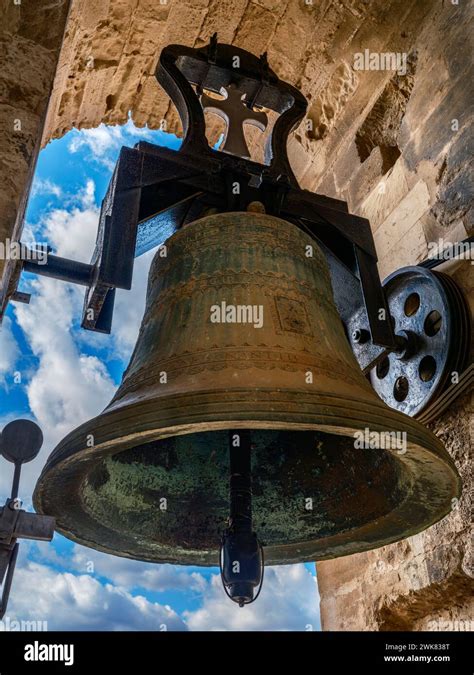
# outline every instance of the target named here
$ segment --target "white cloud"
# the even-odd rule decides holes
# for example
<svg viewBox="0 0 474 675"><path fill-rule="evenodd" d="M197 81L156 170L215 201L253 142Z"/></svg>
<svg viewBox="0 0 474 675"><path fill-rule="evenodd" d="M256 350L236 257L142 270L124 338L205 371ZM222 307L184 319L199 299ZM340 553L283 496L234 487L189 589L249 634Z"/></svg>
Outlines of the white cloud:
<svg viewBox="0 0 474 675"><path fill-rule="evenodd" d="M39 277L31 283L32 298L29 305L17 305L15 309L16 317L35 356L39 358L39 365L28 386L28 393L31 410L38 420L51 423L56 427L58 435L69 430L71 424L78 424L104 403L104 396L109 396L114 388L105 367L97 357L83 354L78 349L75 343L73 332L74 321L79 318L82 307L84 289L51 278ZM78 260L90 260L96 236L99 211L95 205L93 181L89 180L84 189L77 197L78 204L69 211L62 209L52 209L39 224L46 238L60 256L68 257Z"/></svg>
<svg viewBox="0 0 474 675"><path fill-rule="evenodd" d="M135 143L135 138L145 140L151 136L152 132L147 127L141 128L136 128L130 117L126 124L121 126L108 126L102 123L97 128L79 130L75 129L71 132L71 139L68 146L69 151L74 154L81 149L85 149L89 151L93 160L101 164L111 171L113 171L118 153L120 149L123 145L129 145L128 135Z"/></svg>
<svg viewBox="0 0 474 675"><path fill-rule="evenodd" d="M92 158L105 166L112 172L115 163L113 159L107 156L112 152L116 152L121 147L121 128L117 126L112 127L102 124L98 127L79 131L74 129L68 148L71 153L75 153L84 147L90 151Z"/></svg>
<svg viewBox="0 0 474 675"><path fill-rule="evenodd" d="M87 573L96 578L105 579L116 585L130 589L145 589L149 591L162 592L173 590L188 591L194 593L201 593L206 587L207 583L203 575L195 571L189 571L186 567L168 564L156 564L110 555L75 543L70 552L58 551L55 546L44 542L28 543L24 544L31 552L28 557L38 563L57 566L62 570L79 574Z"/></svg>
<svg viewBox="0 0 474 675"><path fill-rule="evenodd" d="M262 593L254 604L240 608L225 595L219 575L213 575L203 594L203 604L198 610L184 612L183 617L191 630L214 631L228 630L241 631L290 630L299 631L320 630L319 607L319 599L316 580L304 565L266 567Z"/></svg>
<svg viewBox="0 0 474 675"><path fill-rule="evenodd" d="M167 564L154 564L105 554L76 544L70 561L71 569L79 573L93 570L95 576L105 578L117 585L129 588L141 588L157 592L167 591L173 589L187 590L193 592L202 592L206 586L206 582L203 576L197 572L188 572L184 567Z"/></svg>
<svg viewBox="0 0 474 675"><path fill-rule="evenodd" d="M156 250L151 250L135 260L132 287L130 291L117 290L112 329L112 335L118 355L124 360L128 360L135 345L144 311L149 269Z"/></svg>
<svg viewBox="0 0 474 675"><path fill-rule="evenodd" d="M44 278L34 283L34 296L29 306L19 306L16 310L19 324L23 330L34 354L39 360L39 364L27 387L30 409L40 424L55 429L58 435L64 435L73 427L97 413L112 396L114 389L114 385L103 364L97 357L80 353L75 345L71 330L76 302L75 294L65 285L50 279Z"/></svg>
<svg viewBox="0 0 474 675"><path fill-rule="evenodd" d="M168 630L186 630L185 624L175 611L168 606L149 601L144 596L130 594L126 589L108 584L104 585L89 575L74 575L68 572L58 572L46 566L30 561L16 570L13 589L7 615L10 621L46 621L48 630L110 630L114 631L127 630L163 630L163 625Z"/></svg>
<svg viewBox="0 0 474 675"><path fill-rule="evenodd" d="M108 555L75 544L70 555L58 554L52 546L39 543L34 560L43 563L47 563L76 574L92 573L93 578L107 579L115 586L129 590L142 589L153 592L176 591L190 593L194 600L199 596L202 605L194 611L184 611L182 617L188 629L195 631L263 631L267 630L294 631L320 631L319 600L316 578L304 564L266 567L262 591L255 604L240 608L225 595L219 575L212 574L208 581L199 571L190 571L185 567L145 563Z"/></svg>
<svg viewBox="0 0 474 675"><path fill-rule="evenodd" d="M53 279L41 278L31 283L32 297L30 305L18 305L15 309L17 320L33 353L38 358L38 365L26 386L30 410L43 431L45 442L38 458L24 467L21 490L23 498L29 498L40 470L47 457L59 440L75 427L99 413L111 399L116 388L104 364L95 356L81 353L74 340L72 329L74 315L78 312L81 302L80 291Z"/></svg>
<svg viewBox="0 0 474 675"><path fill-rule="evenodd" d="M58 198L62 196L62 191L61 187L49 179L42 179L36 176L32 184L31 192L31 196L42 195L46 195L51 194Z"/></svg>
<svg viewBox="0 0 474 675"><path fill-rule="evenodd" d="M63 209L52 209L41 222L42 236L56 251L57 255L83 262L89 262L94 248L97 232L100 211L95 202L95 186L93 180L88 180L84 189L75 198L78 204L74 206L69 210Z"/></svg>
<svg viewBox="0 0 474 675"><path fill-rule="evenodd" d="M5 377L7 374L12 375L16 362L20 355L20 351L11 328L12 324L11 319L7 316L5 316L0 329L0 386L5 385Z"/></svg>

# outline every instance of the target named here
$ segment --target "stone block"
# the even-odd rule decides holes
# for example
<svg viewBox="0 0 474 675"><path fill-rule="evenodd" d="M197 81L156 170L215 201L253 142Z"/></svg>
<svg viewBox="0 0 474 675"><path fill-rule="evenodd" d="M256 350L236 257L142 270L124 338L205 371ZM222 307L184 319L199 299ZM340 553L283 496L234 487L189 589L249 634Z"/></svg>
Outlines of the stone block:
<svg viewBox="0 0 474 675"><path fill-rule="evenodd" d="M403 160L400 158L389 172L383 176L379 176L378 182L372 190L360 205L357 212L369 220L373 231L377 230L390 214L400 203L409 191Z"/></svg>

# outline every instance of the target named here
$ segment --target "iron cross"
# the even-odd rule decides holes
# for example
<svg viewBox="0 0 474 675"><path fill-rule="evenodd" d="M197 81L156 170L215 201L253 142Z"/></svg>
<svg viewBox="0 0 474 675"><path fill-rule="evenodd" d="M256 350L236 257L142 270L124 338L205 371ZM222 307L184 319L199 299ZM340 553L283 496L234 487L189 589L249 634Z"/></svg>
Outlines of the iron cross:
<svg viewBox="0 0 474 675"><path fill-rule="evenodd" d="M214 99L203 93L200 98L203 109L215 114L222 118L226 124L226 129L224 133L224 141L221 150L230 154L236 155L246 159L250 159L250 154L243 131L243 124L250 124L257 127L263 132L267 128L268 120L266 113L252 110L247 107L242 99L244 95L234 84L230 84L227 88L222 87L220 93L226 98L223 100Z"/></svg>

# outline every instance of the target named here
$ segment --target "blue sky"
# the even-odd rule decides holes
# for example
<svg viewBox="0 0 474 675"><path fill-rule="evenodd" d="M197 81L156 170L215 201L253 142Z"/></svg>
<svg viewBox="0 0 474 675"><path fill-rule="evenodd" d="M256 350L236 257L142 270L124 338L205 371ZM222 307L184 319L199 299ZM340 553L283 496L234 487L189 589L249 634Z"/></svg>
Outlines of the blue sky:
<svg viewBox="0 0 474 675"><path fill-rule="evenodd" d="M50 630L320 630L317 588L313 564L267 568L262 593L255 605L240 609L225 597L216 569L155 565L110 556L77 545L56 534L52 544L23 542L7 615L10 621L46 621ZM26 508L31 509L31 495L42 465L58 441L72 429L100 412L111 399L131 355L143 312L148 270L153 254L152 250L136 260L132 291L118 291L111 336L82 331L80 324L84 288L29 274L22 275L20 290L33 293L30 305L10 305L0 333L0 428L13 419L24 416L39 422L46 440L38 459L24 467L20 494ZM163 132L136 128L130 119L125 126L71 131L61 139L52 141L40 154L27 211L23 241L51 244L54 253L88 263L90 259L96 235L100 204L107 187L120 147L144 140L178 149L179 139ZM0 459L0 501L4 503L11 481L11 465Z"/></svg>

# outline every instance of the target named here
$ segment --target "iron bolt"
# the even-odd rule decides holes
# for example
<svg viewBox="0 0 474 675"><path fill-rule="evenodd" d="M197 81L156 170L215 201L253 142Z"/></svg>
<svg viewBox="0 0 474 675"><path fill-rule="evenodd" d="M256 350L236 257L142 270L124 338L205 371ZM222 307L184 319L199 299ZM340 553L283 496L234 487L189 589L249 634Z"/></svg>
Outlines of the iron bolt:
<svg viewBox="0 0 474 675"><path fill-rule="evenodd" d="M352 338L355 343L359 344L367 342L370 336L369 332L365 329L355 329L352 333Z"/></svg>

